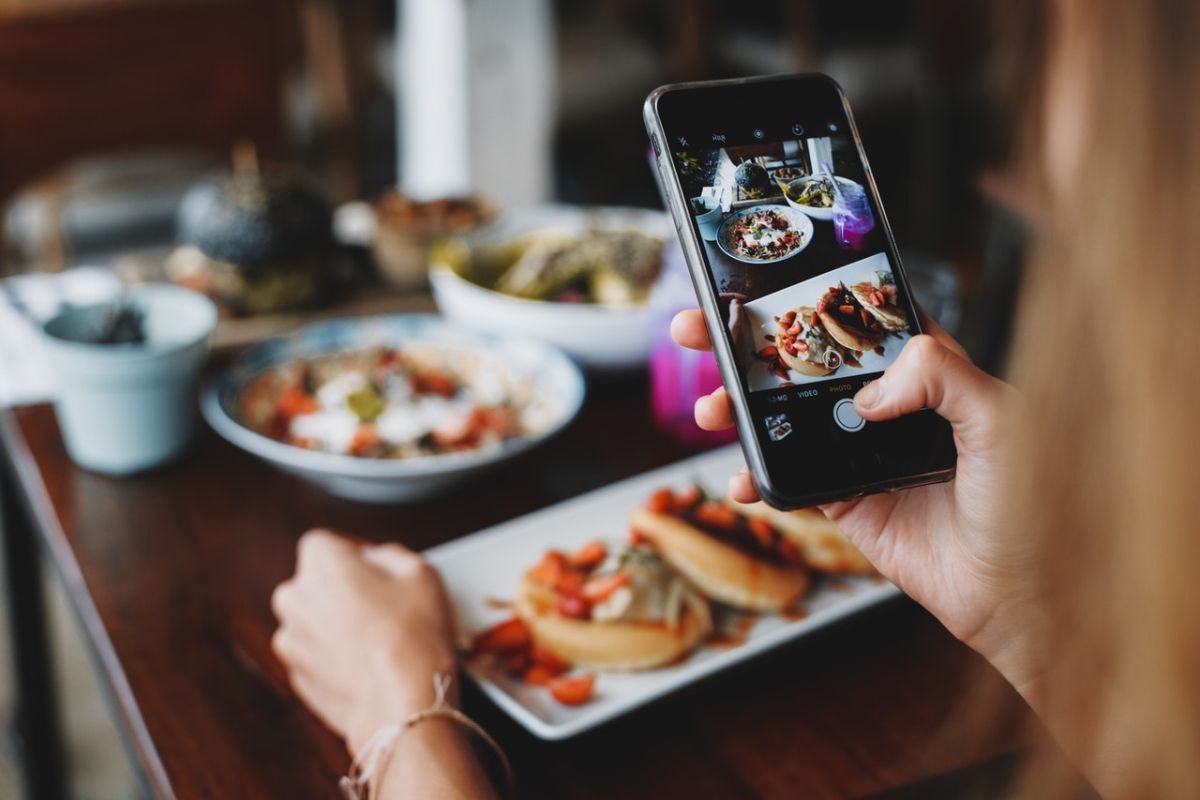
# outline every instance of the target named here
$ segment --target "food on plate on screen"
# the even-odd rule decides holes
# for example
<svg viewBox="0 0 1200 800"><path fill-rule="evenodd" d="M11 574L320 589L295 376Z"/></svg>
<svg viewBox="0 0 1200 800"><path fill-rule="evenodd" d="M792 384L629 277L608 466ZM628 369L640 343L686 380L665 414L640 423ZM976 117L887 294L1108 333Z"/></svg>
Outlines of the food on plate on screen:
<svg viewBox="0 0 1200 800"><path fill-rule="evenodd" d="M629 545L615 545L593 540L574 552L550 550L520 578L512 607L516 615L474 636L471 653L491 659L509 674L532 686L545 686L557 701L574 706L588 701L595 684L593 672L644 670L676 664L712 636L714 647L721 636L711 601L745 612L793 612L822 574L863 575L874 573L869 563L821 512L811 509L784 513L760 503L746 505L711 497L694 485L681 491L663 488L632 513Z"/></svg>
<svg viewBox="0 0 1200 800"><path fill-rule="evenodd" d="M808 377L823 377L837 372L841 367L858 368L863 366L860 357L868 349L880 356L885 356L884 340L888 335L900 336L909 329L909 315L898 305L896 288L891 272L877 270L874 279L855 283L849 289L843 281L828 287L824 294L815 299L815 306L799 306L774 316L774 329L767 332L768 345L754 352L755 358L764 363L766 369L781 380L787 382L792 378L790 371Z"/></svg>
<svg viewBox="0 0 1200 800"><path fill-rule="evenodd" d="M665 489L655 493L647 504L633 512L631 523L635 531L646 539L667 562L708 597L734 607L759 611L783 611L808 593L811 581L809 568L800 549L767 521L746 517L730 504L709 497L697 486L681 492Z"/></svg>
<svg viewBox="0 0 1200 800"><path fill-rule="evenodd" d="M799 178L802 174L798 168L792 167L781 167L772 171L771 175L774 180L778 183L786 184Z"/></svg>
<svg viewBox="0 0 1200 800"><path fill-rule="evenodd" d="M875 319L884 330L890 333L902 333L909 328L908 314L897 305L896 289L891 272L876 272L876 281L865 281L851 285L851 292L864 309Z"/></svg>
<svg viewBox="0 0 1200 800"><path fill-rule="evenodd" d="M844 347L861 352L873 349L879 345L886 331L876 317L866 310L844 283L839 282L836 286L832 286L817 302L817 314L823 326L833 339Z"/></svg>
<svg viewBox="0 0 1200 800"><path fill-rule="evenodd" d="M734 218L724 229L724 244L731 254L744 259L757 260L778 260L801 249L805 243L805 233L795 227L788 215L771 207L762 207L748 211Z"/></svg>
<svg viewBox="0 0 1200 800"><path fill-rule="evenodd" d="M506 440L538 432L546 426L543 404L531 395L530 383L479 352L425 343L399 347L375 347L298 359L268 370L250 381L240 399L240 420L251 429L282 442L309 450L371 458L405 458L475 450L497 446Z"/></svg>
<svg viewBox="0 0 1200 800"><path fill-rule="evenodd" d="M800 307L775 318L778 326L775 336L776 355L789 368L803 375L818 377L834 373L845 361L844 349L830 338L816 317L815 309L810 307Z"/></svg>
<svg viewBox="0 0 1200 800"><path fill-rule="evenodd" d="M785 195L794 202L811 208L828 209L832 208L834 204L834 188L831 180L826 177L820 177L790 184L785 187Z"/></svg>

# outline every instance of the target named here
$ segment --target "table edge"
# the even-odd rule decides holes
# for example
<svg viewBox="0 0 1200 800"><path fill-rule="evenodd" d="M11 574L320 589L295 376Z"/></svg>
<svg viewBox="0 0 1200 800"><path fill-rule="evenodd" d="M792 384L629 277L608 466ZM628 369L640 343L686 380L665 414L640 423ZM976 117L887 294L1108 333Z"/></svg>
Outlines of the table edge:
<svg viewBox="0 0 1200 800"><path fill-rule="evenodd" d="M135 755L143 770L146 785L156 797L173 800L175 795L163 763L138 707L133 692L92 598L85 579L47 494L37 464L17 421L14 406L0 406L0 444L4 445L0 457L6 457L25 497L13 499L26 504L30 520L50 554L57 574L65 586L68 601L79 619L84 639L103 668L100 678L108 687L114 705L123 717ZM49 404L35 403L25 407Z"/></svg>

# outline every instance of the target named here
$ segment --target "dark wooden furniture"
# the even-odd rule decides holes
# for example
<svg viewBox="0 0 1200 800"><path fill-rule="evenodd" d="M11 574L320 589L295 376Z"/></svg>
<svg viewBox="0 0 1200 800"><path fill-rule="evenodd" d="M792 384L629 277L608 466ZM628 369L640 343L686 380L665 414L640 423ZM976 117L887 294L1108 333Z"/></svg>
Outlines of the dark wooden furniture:
<svg viewBox="0 0 1200 800"><path fill-rule="evenodd" d="M274 152L280 144L283 112L283 55L289 20L283 0L184 0L167 4L142 0L111 0L107 2L20 4L0 11L0 107L4 108L5 125L0 126L0 203L18 186L77 157L136 147L194 145L225 153L237 139L253 140L264 153Z"/></svg>
<svg viewBox="0 0 1200 800"><path fill-rule="evenodd" d="M223 157L238 140L252 141L264 157L276 156L282 143L285 61L294 25L287 0L177 0L167 3L150 0L21 0L0 4L0 105L4 120L0 128L0 212L17 189L38 178L48 179L41 188L52 203L61 203L70 175L59 171L74 159L146 148L196 148ZM61 266L66 257L62 241L47 245L52 266ZM4 274L4 249L0 240L0 274Z"/></svg>
<svg viewBox="0 0 1200 800"><path fill-rule="evenodd" d="M20 578L15 595L24 721L45 723L50 717L39 609L29 604L37 588L37 549L47 552L75 607L134 759L152 797L331 797L348 760L341 744L293 697L267 644L274 625L268 602L272 588L292 572L295 540L306 527L322 525L424 548L687 455L647 423L645 381L632 379L594 385L585 412L569 430L535 454L464 486L450 497L409 506L374 507L338 500L271 469L206 432L193 452L176 464L141 477L115 481L80 470L68 460L50 406L31 406L0 413L0 429L7 454L5 506L10 578ZM1029 711L996 675L909 600L897 600L725 673L575 740L549 744L529 736L476 691L465 692L467 708L511 753L523 796L564 798L763 797L837 797L888 790L995 759L1020 748ZM27 725L40 758L55 758L51 729ZM41 799L62 787L48 784L32 790Z"/></svg>

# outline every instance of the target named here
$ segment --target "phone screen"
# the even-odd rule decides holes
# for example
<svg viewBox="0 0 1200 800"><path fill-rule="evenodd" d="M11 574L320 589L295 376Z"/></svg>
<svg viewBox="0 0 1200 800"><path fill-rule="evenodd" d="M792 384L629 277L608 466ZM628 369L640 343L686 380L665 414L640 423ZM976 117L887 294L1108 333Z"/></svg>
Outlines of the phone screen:
<svg viewBox="0 0 1200 800"><path fill-rule="evenodd" d="M896 360L908 339L921 332L895 247L853 125L834 83L823 79L799 78L692 90L686 101L658 103L665 137L659 154L670 159L692 238L717 310L772 492L779 499L848 496L948 470L955 458L947 424L927 410L895 422L867 423L853 410L852 396ZM709 108L738 108L738 114L705 112L704 94L714 92Z"/></svg>

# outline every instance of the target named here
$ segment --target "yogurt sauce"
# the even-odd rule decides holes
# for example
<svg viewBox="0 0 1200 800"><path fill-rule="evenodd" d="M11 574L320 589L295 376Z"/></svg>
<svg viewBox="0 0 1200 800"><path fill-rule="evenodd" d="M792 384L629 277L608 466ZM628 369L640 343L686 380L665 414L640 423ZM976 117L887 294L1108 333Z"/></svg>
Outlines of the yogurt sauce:
<svg viewBox="0 0 1200 800"><path fill-rule="evenodd" d="M375 427L381 439L392 445L413 443L436 430L458 430L468 425L472 414L478 405L476 401L462 393L449 399L436 395L414 395L408 382L399 376L390 376L384 390L385 410L375 421ZM291 437L309 439L320 445L321 449L337 453L348 453L362 420L350 409L347 401L349 396L362 389L367 384L367 376L361 372L351 371L336 376L319 387L315 395L320 409L314 413L298 415L291 420L289 430ZM494 390L487 394L503 394Z"/></svg>

